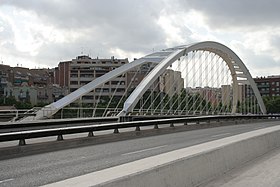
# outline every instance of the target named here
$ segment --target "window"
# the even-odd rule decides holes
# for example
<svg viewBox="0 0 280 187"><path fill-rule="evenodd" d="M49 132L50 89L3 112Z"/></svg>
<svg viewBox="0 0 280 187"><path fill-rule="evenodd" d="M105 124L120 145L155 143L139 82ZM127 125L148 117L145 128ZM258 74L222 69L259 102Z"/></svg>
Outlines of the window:
<svg viewBox="0 0 280 187"><path fill-rule="evenodd" d="M73 85L78 85L78 81L70 81L70 84Z"/></svg>
<svg viewBox="0 0 280 187"><path fill-rule="evenodd" d="M78 89L76 88L70 88L70 92L73 92Z"/></svg>
<svg viewBox="0 0 280 187"><path fill-rule="evenodd" d="M91 81L80 81L80 84L83 85L87 84Z"/></svg>
<svg viewBox="0 0 280 187"><path fill-rule="evenodd" d="M119 81L111 81L111 84L114 85L118 85Z"/></svg>
<svg viewBox="0 0 280 187"><path fill-rule="evenodd" d="M125 89L121 88L117 88L117 92L125 92Z"/></svg>
<svg viewBox="0 0 280 187"><path fill-rule="evenodd" d="M93 100L93 96L83 96L82 99L85 100Z"/></svg>

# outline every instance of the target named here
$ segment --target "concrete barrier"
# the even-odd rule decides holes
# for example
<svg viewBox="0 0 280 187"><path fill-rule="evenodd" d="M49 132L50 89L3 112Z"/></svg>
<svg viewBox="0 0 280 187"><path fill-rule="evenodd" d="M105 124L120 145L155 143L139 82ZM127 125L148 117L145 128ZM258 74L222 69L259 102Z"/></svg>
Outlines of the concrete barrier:
<svg viewBox="0 0 280 187"><path fill-rule="evenodd" d="M113 187L137 186L141 187L156 186L176 186L180 187L185 186L196 186L206 182L228 171L262 155L280 146L280 126L275 126L225 138L173 151L139 160L110 168L95 172L47 185L45 186L100 186Z"/></svg>

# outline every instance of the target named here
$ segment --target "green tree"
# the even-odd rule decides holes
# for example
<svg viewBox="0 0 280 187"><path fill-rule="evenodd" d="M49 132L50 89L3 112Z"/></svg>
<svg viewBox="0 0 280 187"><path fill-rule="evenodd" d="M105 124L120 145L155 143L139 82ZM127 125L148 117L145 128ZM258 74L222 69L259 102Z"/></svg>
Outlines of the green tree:
<svg viewBox="0 0 280 187"><path fill-rule="evenodd" d="M264 103L266 107L267 111L267 113L280 113L280 96L277 96L273 97L263 97Z"/></svg>

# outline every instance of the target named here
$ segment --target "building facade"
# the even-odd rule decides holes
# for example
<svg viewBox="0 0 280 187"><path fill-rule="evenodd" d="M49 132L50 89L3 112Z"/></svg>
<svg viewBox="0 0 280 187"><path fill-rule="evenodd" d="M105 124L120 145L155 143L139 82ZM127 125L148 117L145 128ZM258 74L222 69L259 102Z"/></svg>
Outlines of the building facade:
<svg viewBox="0 0 280 187"><path fill-rule="evenodd" d="M19 102L25 102L33 104L31 105L36 105L39 103L43 103L47 104L54 101L52 90L52 78L53 78L51 69L32 69L20 67L11 67L7 65L2 65L1 63L0 68L0 96L5 97L13 97Z"/></svg>
<svg viewBox="0 0 280 187"><path fill-rule="evenodd" d="M171 96L175 93L179 95L184 87L184 80L181 75L181 72L172 70L173 69L167 69L166 73L162 76L161 75L160 84L163 87L159 89L162 91L170 96Z"/></svg>
<svg viewBox="0 0 280 187"><path fill-rule="evenodd" d="M278 75L276 76L260 77L254 78L254 82L255 81L257 86L259 90L261 95L264 96L274 97L275 96L280 96L280 75Z"/></svg>
<svg viewBox="0 0 280 187"><path fill-rule="evenodd" d="M98 59L100 58L93 59L88 56L83 55L75 58L70 61L60 62L59 67L55 70L58 72L54 73L59 77L54 79L58 81L57 83L62 87L68 87L68 94L87 84L93 80L119 67L124 64L128 64L128 59L117 59L113 57L109 59ZM125 93L127 85L126 74L119 76L113 80L106 83L101 87L93 90L89 93L81 97L76 103L80 103L85 104L90 106L100 102L104 101L114 95L116 97L122 97Z"/></svg>

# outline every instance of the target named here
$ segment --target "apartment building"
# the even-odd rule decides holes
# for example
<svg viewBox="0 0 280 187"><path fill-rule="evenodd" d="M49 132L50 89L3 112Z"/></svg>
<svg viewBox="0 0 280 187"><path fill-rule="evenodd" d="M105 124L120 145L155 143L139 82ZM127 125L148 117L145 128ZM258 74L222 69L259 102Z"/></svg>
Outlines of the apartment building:
<svg viewBox="0 0 280 187"><path fill-rule="evenodd" d="M0 96L4 96L5 95L5 91L4 91L7 86L8 82L8 72L9 66L5 65L2 65L1 63L0 68Z"/></svg>
<svg viewBox="0 0 280 187"><path fill-rule="evenodd" d="M167 94L171 97L172 97L174 93L178 94L179 95L184 87L184 80L181 75L181 72L179 71L175 71L171 69L167 69L165 73L165 74L162 75L160 79L160 90Z"/></svg>
<svg viewBox="0 0 280 187"><path fill-rule="evenodd" d="M84 55L75 58L70 61L60 62L58 67L55 71L56 78L55 79L60 86L64 87L68 87L69 94L70 93L85 85L95 79L119 67L124 64L128 64L128 59L117 59L113 57L109 59L98 59L100 58L92 59L91 57ZM93 105L98 102L102 102L105 98L109 98L113 95L120 98L125 94L126 86L126 74L119 76L113 80L109 81L99 88L94 89L89 93L81 97L77 102L89 105Z"/></svg>
<svg viewBox="0 0 280 187"><path fill-rule="evenodd" d="M274 75L272 76L264 77L260 77L254 78L254 80L256 83L261 95L263 96L267 96L271 97L276 96L280 96L280 75Z"/></svg>
<svg viewBox="0 0 280 187"><path fill-rule="evenodd" d="M18 67L9 67L11 66L0 64L0 96L9 97L14 97L17 101L22 102L27 102L33 105L40 103L50 103L54 101L52 90L52 80L51 69L32 69L16 66Z"/></svg>

